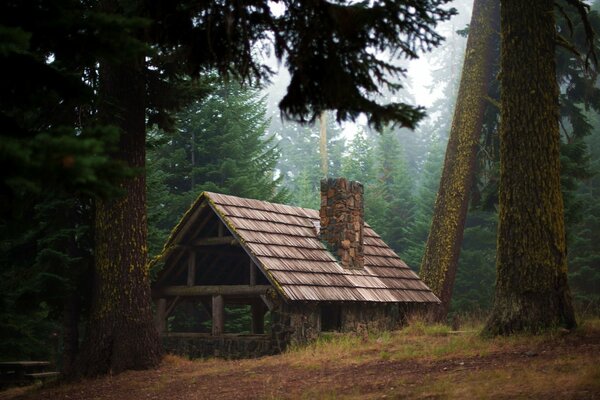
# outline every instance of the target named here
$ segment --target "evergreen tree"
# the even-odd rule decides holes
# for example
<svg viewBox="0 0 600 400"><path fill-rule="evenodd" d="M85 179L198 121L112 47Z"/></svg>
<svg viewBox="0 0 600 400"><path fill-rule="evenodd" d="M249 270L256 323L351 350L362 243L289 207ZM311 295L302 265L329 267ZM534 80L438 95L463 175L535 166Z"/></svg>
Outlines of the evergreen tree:
<svg viewBox="0 0 600 400"><path fill-rule="evenodd" d="M158 362L159 346L151 321L146 263L146 201L144 176L140 174L145 162L145 123L170 125L169 111L177 108L185 96L173 96L172 87L187 75L216 68L222 77L265 79L269 69L255 60L254 44L274 36L275 53L280 60L284 57L293 79L280 106L286 115L302 120L313 118L325 109L337 109L337 120L351 119L365 111L371 124L379 128L390 121L411 127L423 115L420 109L402 103L386 105L371 100L370 95L378 91L376 81L393 90L399 86L386 77L402 74L401 69L372 56L372 47L414 59L417 49L427 50L439 44L441 38L431 27L452 15L454 11L441 8L448 0L432 0L412 5L382 2L367 5L285 2L286 12L281 16L274 16L265 2L254 4L160 2L148 3L105 0L99 3L45 1L33 4L22 16L17 3L10 2L5 13L9 35L16 46L7 50L13 57L8 64L16 71L28 71L30 77L64 76L61 68L79 73L69 81L76 87L86 66L95 81L99 63L99 88L88 93L98 94L98 122L103 126L111 125L119 135L112 159L136 170L138 174L120 181L123 197L116 199L99 198L96 203L95 244L95 286L88 336L78 371L88 375L152 366ZM8 121L19 125L20 112L24 110L29 127L22 129L27 133L35 132L36 127L60 127L53 122L56 116L74 115L68 96L45 92L39 97L30 94L59 86L54 80L24 86L34 91L9 86L8 93L25 94L25 103L14 95L4 104ZM22 63L22 53L27 51L27 34L10 28L23 19L27 21L41 21L49 36L39 35L34 61ZM63 31L45 23L64 11L64 4L81 12L71 14L74 22L85 21L84 29L75 22ZM27 176L21 171L32 165L27 148L15 158L6 157L8 170L17 170L15 177ZM52 165L70 171L74 160L68 153L56 163L55 153L39 163L38 172L52 171ZM113 28L100 31L88 28L90 7L101 12L97 19ZM81 184L67 189L85 188L82 182L96 183L97 176L89 174L83 179L64 180ZM69 120L66 124L80 145L85 135L74 127L77 123ZM5 184L14 198L23 195L13 187L19 179ZM105 38L107 46L88 46L96 36ZM39 117L28 113L34 110L45 110ZM103 51L90 54L86 50L99 48ZM49 37L55 47L44 47ZM122 38L135 47L123 46ZM112 161L106 158L102 164L107 167Z"/></svg>
<svg viewBox="0 0 600 400"><path fill-rule="evenodd" d="M493 287L495 280L496 233L497 229L497 214L493 212L480 210L472 208L467 215L461 249L461 254L457 268L454 293L451 304L450 313L471 313L486 312L491 308L494 294Z"/></svg>
<svg viewBox="0 0 600 400"><path fill-rule="evenodd" d="M500 135L500 167L499 218L496 291L493 310L485 329L488 334L508 334L521 331L535 332L554 326L574 327L576 323L567 278L567 262L562 198L561 194L559 162L558 89L554 56L556 35L552 0L536 0L531 2L503 1L501 10L502 48L501 52L502 120Z"/></svg>
<svg viewBox="0 0 600 400"><path fill-rule="evenodd" d="M210 93L203 100L195 101L177 115L175 133L157 133L163 143L155 146L148 153L149 199L149 229L151 254L156 254L161 250L169 231L201 192L209 191L263 200L285 203L288 198L288 192L280 187L281 177L275 178L275 168L280 154L273 135L268 136L266 129L268 125L265 102L257 90L242 87L235 83L223 84L214 84Z"/></svg>
<svg viewBox="0 0 600 400"><path fill-rule="evenodd" d="M283 177L283 183L291 195L291 203L303 207L318 209L320 205L320 181L323 177L320 167L319 141L320 137L316 125L301 125L293 123L287 123L279 128L280 146L282 155L277 166ZM328 177L338 177L341 173L341 166L345 142L341 129L331 114L327 118L327 141L328 163Z"/></svg>
<svg viewBox="0 0 600 400"><path fill-rule="evenodd" d="M57 333L62 329L65 356L61 366L67 373L78 348L79 314L85 314L90 291L88 284L93 244L89 230L93 211L90 196L106 198L118 194L115 181L127 174L127 170L109 157L118 140L118 131L112 127L99 123L95 110L97 103L97 60L106 53L117 59L138 48L140 44L131 38L131 31L140 27L139 21L111 18L82 2L67 0L43 0L36 2L7 1L0 4L0 30L2 37L0 56L4 70L0 85L0 118L3 126L0 143L0 164L3 174L0 184L0 235L2 286L0 321L4 357L49 357L56 348Z"/></svg>
<svg viewBox="0 0 600 400"><path fill-rule="evenodd" d="M358 181L368 186L374 182L375 173L375 146L373 145L375 137L374 134L366 132L365 130L359 128L348 146L347 154L343 157L341 171L342 175L349 180Z"/></svg>
<svg viewBox="0 0 600 400"><path fill-rule="evenodd" d="M404 150L401 146L396 133L387 131L378 137L376 151L376 177L374 183L369 189L373 194L367 197L370 201L366 206L370 210L371 216L369 223L396 252L402 256L407 250L409 245L410 229L414 223L416 208L414 196L414 183L408 169Z"/></svg>
<svg viewBox="0 0 600 400"><path fill-rule="evenodd" d="M593 127L591 135L586 140L590 152L589 155L591 176L582 182L577 189L577 198L581 205L581 212L585 217L580 219L572 226L569 238L569 281L573 291L574 298L583 310L598 312L600 305L600 249L597 244L597 239L600 235L600 203L598 199L600 192L600 114L591 114L590 119Z"/></svg>
<svg viewBox="0 0 600 400"><path fill-rule="evenodd" d="M410 242L407 249L402 254L405 261L412 269L417 270L422 260L427 239L433 215L433 211L439 185L444 156L444 152L445 146L440 142L434 142L429 151L417 186L415 204L416 207L414 221L410 229Z"/></svg>

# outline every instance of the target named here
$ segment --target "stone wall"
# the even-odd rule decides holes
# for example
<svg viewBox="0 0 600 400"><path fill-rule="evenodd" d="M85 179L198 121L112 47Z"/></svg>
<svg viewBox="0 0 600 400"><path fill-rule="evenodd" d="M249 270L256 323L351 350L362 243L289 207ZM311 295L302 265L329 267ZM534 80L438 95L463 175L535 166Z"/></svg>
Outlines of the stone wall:
<svg viewBox="0 0 600 400"><path fill-rule="evenodd" d="M318 303L307 303L289 304L281 303L275 312L272 313L272 334L278 348L283 351L289 344L304 344L316 339L321 331L320 324L320 311Z"/></svg>
<svg viewBox="0 0 600 400"><path fill-rule="evenodd" d="M260 337L256 335L215 337L209 336L174 336L164 335L162 339L165 352L191 358L220 357L229 359L252 358L275 354L280 352L272 337L267 335Z"/></svg>
<svg viewBox="0 0 600 400"><path fill-rule="evenodd" d="M251 358L280 353L290 345L300 345L308 343L317 339L322 331L321 311L322 303L310 302L289 304L279 299L274 305L271 316L271 331L266 335L227 335L220 337L213 337L209 335L199 335L188 337L163 335L163 344L167 352L193 358L199 358L213 356L236 359L241 358ZM404 324L406 315L410 313L427 311L425 307L403 304L381 303L330 303L339 306L340 332L355 332L359 334L364 334L398 329Z"/></svg>
<svg viewBox="0 0 600 400"><path fill-rule="evenodd" d="M320 234L321 240L326 243L343 267L349 269L362 269L364 265L363 239L364 219L363 186L359 182L349 181L343 178L334 179L330 178L321 180Z"/></svg>
<svg viewBox="0 0 600 400"><path fill-rule="evenodd" d="M341 331L346 332L358 332L362 331L375 332L387 331L400 328L401 322L399 308L397 304L391 304L381 303L377 304L371 303L345 303L341 309Z"/></svg>

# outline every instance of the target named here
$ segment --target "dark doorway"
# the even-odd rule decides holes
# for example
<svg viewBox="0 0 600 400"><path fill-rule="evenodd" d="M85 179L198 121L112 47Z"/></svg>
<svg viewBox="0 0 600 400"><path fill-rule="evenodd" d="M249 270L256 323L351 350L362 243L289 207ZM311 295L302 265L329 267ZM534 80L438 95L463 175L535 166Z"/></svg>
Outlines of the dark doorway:
<svg viewBox="0 0 600 400"><path fill-rule="evenodd" d="M326 332L327 331L339 331L341 328L341 309L340 305L332 304L321 304L321 330Z"/></svg>

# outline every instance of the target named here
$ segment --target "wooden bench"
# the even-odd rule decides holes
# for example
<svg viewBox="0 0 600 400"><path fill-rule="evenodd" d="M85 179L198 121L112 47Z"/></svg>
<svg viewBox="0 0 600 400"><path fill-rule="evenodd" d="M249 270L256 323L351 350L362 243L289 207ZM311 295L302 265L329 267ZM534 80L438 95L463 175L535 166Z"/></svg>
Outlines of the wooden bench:
<svg viewBox="0 0 600 400"><path fill-rule="evenodd" d="M11 362L0 362L0 385L4 386L25 384L34 380L47 380L53 378L57 378L60 374L59 372L49 371L45 370L50 366L50 362L46 361L13 361Z"/></svg>
<svg viewBox="0 0 600 400"><path fill-rule="evenodd" d="M60 376L60 372L54 371L50 371L52 372L42 372L25 374L24 377L29 378L36 380L46 380L52 378L56 378Z"/></svg>

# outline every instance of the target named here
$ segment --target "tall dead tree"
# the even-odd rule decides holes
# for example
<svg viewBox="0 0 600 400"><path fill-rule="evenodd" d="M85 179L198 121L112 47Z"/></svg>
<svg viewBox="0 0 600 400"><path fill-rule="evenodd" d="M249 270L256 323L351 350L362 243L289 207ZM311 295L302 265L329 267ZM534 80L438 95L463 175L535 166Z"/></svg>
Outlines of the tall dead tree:
<svg viewBox="0 0 600 400"><path fill-rule="evenodd" d="M493 78L494 51L498 32L499 10L499 0L475 0L472 14L461 79L438 193L431 227L420 270L420 275L423 280L443 302L435 309L435 319L442 320L446 318L450 304L469 202L471 188L475 174L477 150L482 129L489 83Z"/></svg>
<svg viewBox="0 0 600 400"><path fill-rule="evenodd" d="M320 152L321 168L321 172L323 177L328 177L328 163L327 140L327 115L325 111L322 111L319 118L320 126Z"/></svg>

